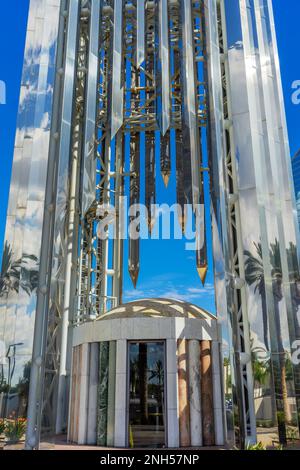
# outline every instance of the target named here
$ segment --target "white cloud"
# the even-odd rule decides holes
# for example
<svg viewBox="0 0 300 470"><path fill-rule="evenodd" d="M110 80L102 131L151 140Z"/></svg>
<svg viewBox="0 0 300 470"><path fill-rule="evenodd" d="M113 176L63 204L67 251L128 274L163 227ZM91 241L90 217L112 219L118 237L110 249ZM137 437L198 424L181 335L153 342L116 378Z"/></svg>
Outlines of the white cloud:
<svg viewBox="0 0 300 470"><path fill-rule="evenodd" d="M146 298L167 298L185 301L186 302L195 303L205 308L207 304L212 305L214 302L214 286L211 284L207 284L204 288L200 287L193 287L182 285L174 285L173 282L168 282L167 285L160 285L156 282L154 283L152 278L151 286L149 282L148 286L143 289L129 290L124 291L123 298L124 302Z"/></svg>

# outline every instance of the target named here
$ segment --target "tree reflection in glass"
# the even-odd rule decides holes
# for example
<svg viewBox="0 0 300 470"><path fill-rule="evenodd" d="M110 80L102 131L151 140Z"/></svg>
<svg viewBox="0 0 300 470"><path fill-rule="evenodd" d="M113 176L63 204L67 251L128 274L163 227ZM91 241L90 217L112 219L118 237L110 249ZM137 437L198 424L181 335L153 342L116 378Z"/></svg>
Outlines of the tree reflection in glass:
<svg viewBox="0 0 300 470"><path fill-rule="evenodd" d="M17 354L17 347L23 345L23 342L4 344L4 356L1 361L0 368L0 395L2 398L2 407L1 414L6 417L13 415L17 418L26 416L27 412L27 404L30 374L30 360L22 365L23 358ZM6 240L3 253L2 266L0 277L0 297L7 298L9 294L13 292L18 293L22 291L29 297L37 290L39 271L38 258L34 255L25 254L21 257L17 259L14 258L13 250ZM15 377L17 369L20 374L20 366L23 374L16 383ZM9 315L8 313L1 313Z"/></svg>
<svg viewBox="0 0 300 470"><path fill-rule="evenodd" d="M165 426L164 393L164 343L148 342L141 342L137 343L130 343L129 348L129 420L128 439L130 447L148 447L146 446L160 447L165 445Z"/></svg>
<svg viewBox="0 0 300 470"><path fill-rule="evenodd" d="M6 240L4 248L2 263L2 268L0 278L0 297L8 294L10 290L17 292L19 292L20 288L29 295L34 291L35 291L38 285L38 258L34 255L23 254L23 255L20 259L16 260L13 259L13 252ZM22 269L22 276L19 275Z"/></svg>
<svg viewBox="0 0 300 470"><path fill-rule="evenodd" d="M255 398L258 399L258 389L264 395L263 388L267 389L269 384L271 389L272 413L272 422L276 421L274 415L277 408L277 421L280 440L285 444L287 436L287 424L291 424L293 420L289 395L295 395L293 380L293 367L289 357L289 351L285 351L282 328L280 304L284 298L280 248L278 240L270 244L269 257L271 268L271 282L273 298L273 317L275 337L271 335L271 346L269 342L269 335L270 321L268 314L265 272L263 262L262 243L254 243L256 254L254 255L249 251L245 250L245 274L248 285L254 287L254 293L259 293L261 300L263 336L264 347L253 348L254 341L252 337L252 363L255 386ZM295 261L296 247L292 242L286 251L289 270L290 285L292 295L293 317L293 332L289 331L290 335L299 334L299 322L297 318L297 313L300 303L300 289L297 290L298 269Z"/></svg>

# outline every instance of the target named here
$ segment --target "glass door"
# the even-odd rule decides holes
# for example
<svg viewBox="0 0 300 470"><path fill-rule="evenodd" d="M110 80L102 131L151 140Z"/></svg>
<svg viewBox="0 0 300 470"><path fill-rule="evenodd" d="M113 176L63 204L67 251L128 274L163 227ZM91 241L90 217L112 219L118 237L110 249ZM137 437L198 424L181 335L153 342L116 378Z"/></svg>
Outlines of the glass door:
<svg viewBox="0 0 300 470"><path fill-rule="evenodd" d="M128 430L128 443L129 447L162 447L166 445L165 434L165 348L164 342L129 342L129 379L128 404L129 408L128 413L129 417Z"/></svg>

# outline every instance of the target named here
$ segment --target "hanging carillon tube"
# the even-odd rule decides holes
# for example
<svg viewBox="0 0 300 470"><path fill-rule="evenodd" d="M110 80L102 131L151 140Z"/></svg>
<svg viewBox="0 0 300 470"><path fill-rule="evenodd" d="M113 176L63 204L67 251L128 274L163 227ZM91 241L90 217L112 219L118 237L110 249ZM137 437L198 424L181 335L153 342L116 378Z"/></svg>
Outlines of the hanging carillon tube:
<svg viewBox="0 0 300 470"><path fill-rule="evenodd" d="M103 0L101 8L101 38L99 42L100 72L99 89L97 169L98 174L95 200L98 206L102 203L117 205L117 226L121 221L119 196L129 193L128 270L134 286L136 287L140 270L140 227L137 218L140 214L138 207L141 197L141 175L144 175L145 199L148 229L151 234L156 216L154 209L157 198L156 186L159 171L166 188L172 176L172 157L174 153L174 176L176 180L176 195L178 206L178 219L182 232L186 233L188 218L188 206L192 207L197 226L196 247L196 267L204 285L207 272L207 254L205 234L205 187L203 173L202 128L207 124L204 100L205 90L201 69L205 67L205 55L203 51L203 0ZM109 298L109 283L107 276L117 277L122 284L121 264L122 242L119 237L113 249L113 266L111 266L109 242L104 240L101 247L101 259L99 263L104 271L100 281L104 304ZM114 295L120 303L121 287L113 277ZM84 216L91 212L93 196L90 190Z"/></svg>
<svg viewBox="0 0 300 470"><path fill-rule="evenodd" d="M131 67L128 67L131 71L130 107L131 111L131 117L135 120L139 113L140 101L140 71L137 66L137 62L143 59L143 51L144 47L141 39L144 32L144 23L141 12L141 9L137 7L138 0L135 5L136 21L135 26L132 27L127 46L131 47L130 48ZM131 208L140 203L140 154L141 150L140 125L137 121L136 126L131 129L130 136L130 195L129 199ZM134 287L136 287L140 268L140 244L139 233L140 227L134 224L135 217L139 216L139 212L135 212L134 216L129 215L129 243L128 266L129 273ZM135 64L134 60L135 56L138 60ZM141 24L138 23L140 19Z"/></svg>

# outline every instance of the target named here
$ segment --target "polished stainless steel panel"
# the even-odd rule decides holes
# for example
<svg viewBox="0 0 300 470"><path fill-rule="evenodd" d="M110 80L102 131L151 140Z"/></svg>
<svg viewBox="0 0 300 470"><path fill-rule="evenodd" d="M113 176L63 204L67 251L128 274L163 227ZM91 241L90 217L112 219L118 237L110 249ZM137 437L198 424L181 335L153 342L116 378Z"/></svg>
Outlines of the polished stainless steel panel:
<svg viewBox="0 0 300 470"><path fill-rule="evenodd" d="M168 4L168 0L159 0L159 53L160 63L161 83L162 105L162 110L161 129L162 135L164 137L170 126L170 64L169 41L169 25Z"/></svg>
<svg viewBox="0 0 300 470"><path fill-rule="evenodd" d="M15 148L7 223L5 256L11 277L15 271L14 284L10 284L8 294L1 292L0 315L4 320L0 326L5 329L0 334L5 340L5 349L13 348L15 355L26 355L25 363L29 363L32 350L38 276L38 267L41 245L41 235L44 212L44 201L52 108L52 100L55 75L54 71L60 0L32 0L30 4L18 116L15 144ZM26 411L28 384L26 388L24 383L22 401ZM11 378L13 387L22 376L21 370ZM3 301L7 294L7 308ZM30 379L28 370L26 380Z"/></svg>
<svg viewBox="0 0 300 470"><path fill-rule="evenodd" d="M113 139L123 123L124 88L123 85L123 43L123 0L114 0L114 12L113 35L113 54L112 75L111 120L111 139Z"/></svg>
<svg viewBox="0 0 300 470"><path fill-rule="evenodd" d="M182 34L182 49L181 53L182 81L182 123L183 135L184 159L191 161L192 193L192 200L194 209L199 202L200 166L199 156L200 152L199 131L198 126L196 102L197 89L196 86L196 74L194 58L194 53L193 32L194 28L192 14L192 9L191 0L181 0Z"/></svg>
<svg viewBox="0 0 300 470"><path fill-rule="evenodd" d="M146 6L145 4L145 0L137 0L136 11L137 30L136 39L136 66L138 70L145 60L145 10Z"/></svg>
<svg viewBox="0 0 300 470"><path fill-rule="evenodd" d="M88 58L88 69L86 89L86 103L85 120L84 141L83 168L82 199L82 213L85 214L95 199L96 185L96 152L97 150L95 141L97 137L96 130L96 121L98 93L98 86L100 69L99 58L99 47L100 33L101 13L103 5L103 0L92 0L91 4L90 17L89 45Z"/></svg>
<svg viewBox="0 0 300 470"><path fill-rule="evenodd" d="M291 353L291 343L296 336L295 308L293 300L295 280L297 276L298 268L296 249L297 230L293 215L289 174L287 163L289 157L285 138L286 130L279 98L281 87L279 73L275 73L276 39L271 40L271 21L268 2L256 0L227 2L227 15L228 37L231 42L229 53L229 64L231 83L234 134L238 164L238 176L242 223L241 227L246 270L246 284L252 358L252 365L254 372L259 366L263 370L272 369L269 385L265 384L264 389L271 388L271 393L265 395L264 404L270 403L262 414L261 402L258 397L258 383L254 383L254 402L257 420L266 420L276 424L276 414L280 417L278 431L280 441L284 443L286 439L286 426L296 422L296 417L292 413L297 393L295 380L287 377L286 364ZM231 20L236 15L241 19L238 23ZM289 402L286 397L287 387L290 395ZM299 373L294 367L294 375ZM268 438L267 427L265 433Z"/></svg>

